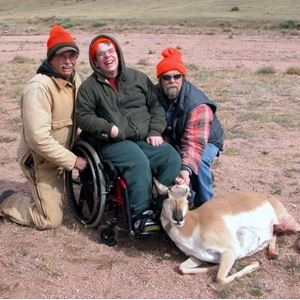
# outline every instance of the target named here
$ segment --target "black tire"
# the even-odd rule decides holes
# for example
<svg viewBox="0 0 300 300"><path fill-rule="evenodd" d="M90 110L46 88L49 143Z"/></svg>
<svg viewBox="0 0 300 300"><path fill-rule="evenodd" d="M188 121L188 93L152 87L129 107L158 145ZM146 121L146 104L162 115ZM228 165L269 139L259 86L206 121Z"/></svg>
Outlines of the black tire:
<svg viewBox="0 0 300 300"><path fill-rule="evenodd" d="M79 173L78 171L74 169L70 172L66 172L65 179L67 196L70 206L74 213L77 219L88 227L95 228L101 223L106 204L106 185L103 173L103 167L95 150L87 142L80 141L73 147L73 152L77 155L83 157L87 160L87 166L84 171Z"/></svg>
<svg viewBox="0 0 300 300"><path fill-rule="evenodd" d="M99 227L100 243L102 243L110 247L112 247L116 245L117 243L115 236L114 226L109 224L104 224Z"/></svg>

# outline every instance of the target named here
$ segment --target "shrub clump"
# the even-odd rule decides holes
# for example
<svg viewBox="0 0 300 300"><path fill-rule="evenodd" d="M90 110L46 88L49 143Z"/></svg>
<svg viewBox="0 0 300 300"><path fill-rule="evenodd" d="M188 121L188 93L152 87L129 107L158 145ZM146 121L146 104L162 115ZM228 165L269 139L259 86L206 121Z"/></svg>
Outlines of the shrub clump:
<svg viewBox="0 0 300 300"><path fill-rule="evenodd" d="M62 24L60 25L66 29L72 28L74 25L70 22L65 22L61 23Z"/></svg>
<svg viewBox="0 0 300 300"><path fill-rule="evenodd" d="M290 67L286 70L286 74L292 75L296 75L300 76L300 68L298 67Z"/></svg>
<svg viewBox="0 0 300 300"><path fill-rule="evenodd" d="M276 73L276 71L274 67L272 66L264 66L266 67L259 68L256 72L256 74L272 74Z"/></svg>
<svg viewBox="0 0 300 300"><path fill-rule="evenodd" d="M29 58L24 56L18 55L16 55L12 60L11 62L14 63L22 64L27 63L32 63L32 59Z"/></svg>
<svg viewBox="0 0 300 300"><path fill-rule="evenodd" d="M149 66L147 65L149 65L149 61L145 58L143 58L139 59L140 60L136 63L139 65Z"/></svg>
<svg viewBox="0 0 300 300"><path fill-rule="evenodd" d="M106 22L96 21L95 21L91 23L91 27L93 28L97 28L106 26L108 24Z"/></svg>
<svg viewBox="0 0 300 300"><path fill-rule="evenodd" d="M231 11L239 11L241 9L237 6L235 6L231 8Z"/></svg>
<svg viewBox="0 0 300 300"><path fill-rule="evenodd" d="M295 22L297 21L291 20L289 20L291 19L284 21L279 24L279 27L283 29L300 29L300 22Z"/></svg>

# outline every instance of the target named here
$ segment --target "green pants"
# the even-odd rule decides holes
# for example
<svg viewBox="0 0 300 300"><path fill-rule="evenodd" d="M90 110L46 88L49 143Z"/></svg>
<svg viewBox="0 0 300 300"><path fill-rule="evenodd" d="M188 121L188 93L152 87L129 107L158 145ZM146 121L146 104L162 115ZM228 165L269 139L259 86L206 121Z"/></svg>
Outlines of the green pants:
<svg viewBox="0 0 300 300"><path fill-rule="evenodd" d="M137 215L148 209L152 198L152 177L154 177L160 182L167 186L171 185L180 171L181 161L179 154L170 144L164 143L159 146L152 146L143 141L134 142L132 141L127 140L113 143L108 143L101 146L100 153L102 159L111 161L118 171L120 175L125 181L128 187L128 196L132 214Z"/></svg>

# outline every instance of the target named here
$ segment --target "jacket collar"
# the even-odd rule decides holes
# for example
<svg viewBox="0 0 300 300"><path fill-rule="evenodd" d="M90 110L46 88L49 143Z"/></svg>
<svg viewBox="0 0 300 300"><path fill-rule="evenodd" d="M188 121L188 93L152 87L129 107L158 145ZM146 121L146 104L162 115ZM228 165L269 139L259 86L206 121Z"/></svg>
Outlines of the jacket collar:
<svg viewBox="0 0 300 300"><path fill-rule="evenodd" d="M37 71L37 74L41 74L46 75L53 78L54 80L61 89L65 87L67 84L71 84L75 82L76 73L74 71L74 73L70 79L68 79L63 75L56 71L48 61L49 60L44 60L40 66Z"/></svg>
<svg viewBox="0 0 300 300"><path fill-rule="evenodd" d="M62 89L66 86L68 85L72 85L73 87L72 83L64 79L60 78L52 77L53 79L60 89Z"/></svg>

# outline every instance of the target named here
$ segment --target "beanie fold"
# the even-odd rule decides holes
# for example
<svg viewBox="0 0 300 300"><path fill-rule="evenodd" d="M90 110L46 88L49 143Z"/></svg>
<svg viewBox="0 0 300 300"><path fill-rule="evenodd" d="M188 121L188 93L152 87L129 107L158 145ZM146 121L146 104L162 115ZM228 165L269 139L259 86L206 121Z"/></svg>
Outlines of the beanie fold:
<svg viewBox="0 0 300 300"><path fill-rule="evenodd" d="M174 48L167 48L163 50L161 54L163 57L156 67L157 74L157 78L158 78L165 73L173 70L177 70L179 72L183 75L187 75L186 74L187 71L184 63L182 60L182 55L180 51Z"/></svg>
<svg viewBox="0 0 300 300"><path fill-rule="evenodd" d="M79 54L79 49L77 45L76 46L75 38L72 37L70 33L65 30L65 29L58 25L54 25L51 30L49 34L49 38L47 42L47 58L49 62L56 54L60 54L66 51L73 51Z"/></svg>

